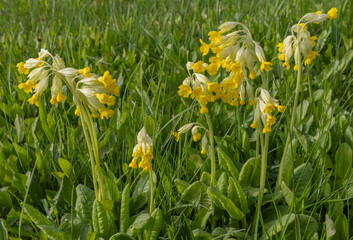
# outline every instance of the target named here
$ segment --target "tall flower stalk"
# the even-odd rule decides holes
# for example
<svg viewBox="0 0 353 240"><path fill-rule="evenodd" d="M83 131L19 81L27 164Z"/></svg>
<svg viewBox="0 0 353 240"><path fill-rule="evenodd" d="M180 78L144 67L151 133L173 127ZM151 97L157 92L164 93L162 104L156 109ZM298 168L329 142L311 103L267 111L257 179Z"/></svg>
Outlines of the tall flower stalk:
<svg viewBox="0 0 353 240"><path fill-rule="evenodd" d="M281 161L279 171L276 187L276 190L280 190L282 181L283 181L284 167L291 138L295 122L295 118L300 90L302 74L302 62L304 59L304 66L311 64L318 54L313 48L315 47L317 38L316 36L311 36L310 32L307 30L309 22L317 24L327 19L336 19L338 10L335 8L331 8L326 15L320 11L305 14L291 29L292 34L286 37L283 42L278 44L278 49L280 53L278 57L283 63L283 67L290 70L290 62L293 55L294 61L294 70L298 71L297 76L296 88L295 93L295 97L292 109L290 125Z"/></svg>
<svg viewBox="0 0 353 240"><path fill-rule="evenodd" d="M51 98L50 103L54 105L66 101L66 97L63 92L63 82L72 94L74 103L76 106L75 114L80 117L81 123L86 141L91 163L93 183L96 199L104 201L105 200L103 180L103 175L100 166L99 154L97 136L92 117L96 118L107 119L113 115L114 111L107 107L115 105L115 97L119 96L120 86L117 86L115 78L114 80L107 70L102 77L90 72L90 68L77 69L66 67L64 62L58 55L54 56L43 48L38 54L38 58L31 58L23 62L17 63L18 71L22 74L28 75L26 83L20 83L18 87L28 93L34 93L28 101L28 103L38 106L39 98L47 88L51 82Z"/></svg>

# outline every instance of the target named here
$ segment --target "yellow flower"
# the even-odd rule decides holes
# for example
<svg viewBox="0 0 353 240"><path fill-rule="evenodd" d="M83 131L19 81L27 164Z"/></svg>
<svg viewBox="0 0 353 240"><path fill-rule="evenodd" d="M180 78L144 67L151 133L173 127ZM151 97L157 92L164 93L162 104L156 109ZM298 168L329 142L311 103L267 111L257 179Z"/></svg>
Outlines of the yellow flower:
<svg viewBox="0 0 353 240"><path fill-rule="evenodd" d="M201 61L199 61L195 63L191 66L194 72L196 73L200 73L205 71L205 69L204 62L200 60Z"/></svg>
<svg viewBox="0 0 353 240"><path fill-rule="evenodd" d="M38 106L38 100L39 96L38 93L35 93L31 98L27 100L30 104L36 104L34 105Z"/></svg>
<svg viewBox="0 0 353 240"><path fill-rule="evenodd" d="M317 38L316 36L313 36L309 38L310 41L312 45L312 47L315 47L316 44L315 40L316 42Z"/></svg>
<svg viewBox="0 0 353 240"><path fill-rule="evenodd" d="M293 67L294 71L298 71L298 64L295 64L294 69Z"/></svg>
<svg viewBox="0 0 353 240"><path fill-rule="evenodd" d="M219 68L219 64L217 63L211 63L211 64L207 66L207 70L211 76L215 75L217 72Z"/></svg>
<svg viewBox="0 0 353 240"><path fill-rule="evenodd" d="M175 139L177 143L180 139L180 133L178 132L173 132L172 130L172 134L175 138Z"/></svg>
<svg viewBox="0 0 353 240"><path fill-rule="evenodd" d="M103 119L105 118L108 119L114 114L114 111L110 109L106 109L100 108L98 110L100 114L100 118Z"/></svg>
<svg viewBox="0 0 353 240"><path fill-rule="evenodd" d="M201 134L199 133L195 133L197 134L193 135L193 140L196 142L201 139Z"/></svg>
<svg viewBox="0 0 353 240"><path fill-rule="evenodd" d="M211 41L216 44L220 42L221 40L221 34L219 32L215 31L212 31L208 33L209 39Z"/></svg>
<svg viewBox="0 0 353 240"><path fill-rule="evenodd" d="M312 50L312 51L309 52L308 57L309 57L314 60L315 58L316 60L316 56L319 54L317 52Z"/></svg>
<svg viewBox="0 0 353 240"><path fill-rule="evenodd" d="M78 107L76 107L74 114L78 116L80 116L80 112Z"/></svg>
<svg viewBox="0 0 353 240"><path fill-rule="evenodd" d="M201 152L202 155L206 154L206 153L205 149L202 149Z"/></svg>
<svg viewBox="0 0 353 240"><path fill-rule="evenodd" d="M301 29L305 29L306 30L307 29L307 25L306 25L303 23L298 24L303 28Z"/></svg>
<svg viewBox="0 0 353 240"><path fill-rule="evenodd" d="M211 82L213 83L208 83L208 90L209 92L213 92L217 94L220 94L222 90L220 84L219 86L218 82Z"/></svg>
<svg viewBox="0 0 353 240"><path fill-rule="evenodd" d="M206 105L210 99L209 98L209 97L204 94L201 94L199 97L198 102L202 105Z"/></svg>
<svg viewBox="0 0 353 240"><path fill-rule="evenodd" d="M202 104L200 111L201 114L207 113L208 111L208 109L203 105Z"/></svg>
<svg viewBox="0 0 353 240"><path fill-rule="evenodd" d="M267 123L267 125L271 125L275 124L277 119L274 117L270 115L267 115L266 125Z"/></svg>
<svg viewBox="0 0 353 240"><path fill-rule="evenodd" d="M313 59L312 59L309 57L307 57L304 62L304 65L308 65L312 63Z"/></svg>
<svg viewBox="0 0 353 240"><path fill-rule="evenodd" d="M44 65L44 62L40 62L40 64L39 62L37 66L40 67ZM38 57L37 59L36 57L36 60L41 61L42 59Z"/></svg>
<svg viewBox="0 0 353 240"><path fill-rule="evenodd" d="M61 101L63 102L66 101L66 98L64 94L60 91L59 92L56 97L56 101L58 102L62 102Z"/></svg>
<svg viewBox="0 0 353 240"><path fill-rule="evenodd" d="M209 51L210 47L209 45L204 42L200 39L200 41L202 45L200 48L200 50L203 54L201 55L207 55Z"/></svg>
<svg viewBox="0 0 353 240"><path fill-rule="evenodd" d="M242 99L241 98L240 105L245 105L245 101L246 100Z"/></svg>
<svg viewBox="0 0 353 240"><path fill-rule="evenodd" d="M78 70L78 73L83 75L87 77L90 77L89 71L90 73L90 67L86 66L88 67L86 67L82 69Z"/></svg>
<svg viewBox="0 0 353 240"><path fill-rule="evenodd" d="M130 168L135 168L136 170L137 166L137 158L134 157L129 165Z"/></svg>
<svg viewBox="0 0 353 240"><path fill-rule="evenodd" d="M179 88L178 93L181 96L186 98L193 92L190 86L186 85L181 85L177 88Z"/></svg>
<svg viewBox="0 0 353 240"><path fill-rule="evenodd" d="M152 153L152 152L151 148L148 148L147 152L143 155L142 160L152 160L154 157Z"/></svg>
<svg viewBox="0 0 353 240"><path fill-rule="evenodd" d="M282 67L286 67L286 70L289 70L290 69L290 65L288 61L286 63L285 61L282 65Z"/></svg>
<svg viewBox="0 0 353 240"><path fill-rule="evenodd" d="M35 89L37 85L38 84L34 82L32 83L29 79L26 83L22 83L18 85L19 88L24 90L27 93L31 92L32 94L32 89Z"/></svg>
<svg viewBox="0 0 353 240"><path fill-rule="evenodd" d="M250 126L251 128L256 129L257 127L257 123L253 122Z"/></svg>
<svg viewBox="0 0 353 240"><path fill-rule="evenodd" d="M18 68L19 73L27 75L29 73L29 69L25 67L24 66L25 63L23 62L21 62L16 65Z"/></svg>
<svg viewBox="0 0 353 240"><path fill-rule="evenodd" d="M262 72L265 70L267 73L271 68L271 67L273 64L269 62L264 61L261 63L260 70Z"/></svg>
<svg viewBox="0 0 353 240"><path fill-rule="evenodd" d="M315 11L316 15L322 14L322 11L316 11L316 13Z"/></svg>
<svg viewBox="0 0 353 240"><path fill-rule="evenodd" d="M328 13L328 17L329 19L333 19L337 18L337 14L338 10L335 6L334 8L332 8L328 11L327 15Z"/></svg>
<svg viewBox="0 0 353 240"><path fill-rule="evenodd" d="M287 107L282 105L278 105L277 107L278 111L282 113L283 112L287 109Z"/></svg>
<svg viewBox="0 0 353 240"><path fill-rule="evenodd" d="M193 99L195 98L197 101L202 93L203 95L203 91L201 87L196 87L198 88L193 89L191 95L189 96Z"/></svg>
<svg viewBox="0 0 353 240"><path fill-rule="evenodd" d="M50 103L53 104L53 105L58 103L59 102L55 99L57 98L51 98Z"/></svg>
<svg viewBox="0 0 353 240"><path fill-rule="evenodd" d="M278 45L278 52L282 52L283 48L283 43L278 43L277 47Z"/></svg>
<svg viewBox="0 0 353 240"><path fill-rule="evenodd" d="M270 133L272 131L270 127L268 126L266 126L264 127L262 132L265 134L266 133Z"/></svg>
<svg viewBox="0 0 353 240"><path fill-rule="evenodd" d="M284 61L285 61L285 54L283 53L281 53L278 57L279 60Z"/></svg>
<svg viewBox="0 0 353 240"><path fill-rule="evenodd" d="M250 70L249 77L251 79L255 79L256 77L256 73L254 71Z"/></svg>
<svg viewBox="0 0 353 240"><path fill-rule="evenodd" d="M132 156L136 158L138 157L142 157L143 155L142 147L140 144L133 153Z"/></svg>
<svg viewBox="0 0 353 240"><path fill-rule="evenodd" d="M263 112L266 113L270 113L274 111L275 109L275 107L274 106L270 104L266 104L266 106L264 108Z"/></svg>
<svg viewBox="0 0 353 240"><path fill-rule="evenodd" d="M220 46L216 46L218 47L212 47L211 49L213 53L217 54L218 57L219 52L220 54L223 48Z"/></svg>

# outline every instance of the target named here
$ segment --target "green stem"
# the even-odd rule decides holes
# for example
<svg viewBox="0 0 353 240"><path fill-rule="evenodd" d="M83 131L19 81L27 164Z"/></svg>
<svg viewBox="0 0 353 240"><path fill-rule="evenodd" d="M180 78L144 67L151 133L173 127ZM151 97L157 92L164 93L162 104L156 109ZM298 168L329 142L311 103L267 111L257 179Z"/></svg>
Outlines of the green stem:
<svg viewBox="0 0 353 240"><path fill-rule="evenodd" d="M259 134L260 136L259 128L256 128L256 136L257 134L256 141L256 152L255 159L256 157L255 161L254 170L252 174L250 184L252 183L255 176L258 165L259 159L259 147L260 149L259 144L260 146L259 140L260 142L259 137L260 139Z"/></svg>
<svg viewBox="0 0 353 240"><path fill-rule="evenodd" d="M95 169L95 165L94 156L92 152L92 147L89 136L88 135L87 129L86 122L87 113L86 110L80 102L78 105L78 106L80 113L81 117L80 117L83 130L87 145L89 152L91 163L92 173L94 189L97 201L98 199L99 201L99 195L97 186L97 182Z"/></svg>
<svg viewBox="0 0 353 240"><path fill-rule="evenodd" d="M265 185L266 181L267 159L268 150L269 140L269 133L265 134L265 142L263 148L262 147L261 166L260 185L258 202L257 207L256 219L255 226L255 230L254 239L257 239L258 231L258 227L261 209L264 192Z"/></svg>
<svg viewBox="0 0 353 240"><path fill-rule="evenodd" d="M149 210L150 214L151 215L153 211L153 203L154 199L153 188L153 181L152 174L152 170L150 170L149 173L150 189L150 206Z"/></svg>
<svg viewBox="0 0 353 240"><path fill-rule="evenodd" d="M100 163L98 145L97 138L93 123L91 116L87 114L86 116L88 120L88 127L92 143L93 149L94 154L97 168L98 175L98 179L99 191L101 195L101 200L104 201L105 199L104 189L103 186L103 177L102 172L100 167Z"/></svg>
<svg viewBox="0 0 353 240"><path fill-rule="evenodd" d="M263 72L262 71L261 76L263 87L265 90L268 90L268 88L266 80Z"/></svg>
<svg viewBox="0 0 353 240"><path fill-rule="evenodd" d="M209 139L211 148L211 186L212 188L215 184L215 180L216 164L215 156L214 141L214 135L212 125L210 118L209 113L205 113L206 119L208 126Z"/></svg>
<svg viewBox="0 0 353 240"><path fill-rule="evenodd" d="M291 119L289 131L287 137L285 146L283 154L280 165L279 173L276 188L276 190L280 190L282 181L283 181L283 175L285 159L286 158L289 145L293 129L295 120L295 116L297 108L298 100L300 91L300 87L302 71L302 65L300 61L298 61L298 72L297 79L295 96L292 114L291 117ZM300 55L298 58L300 59Z"/></svg>

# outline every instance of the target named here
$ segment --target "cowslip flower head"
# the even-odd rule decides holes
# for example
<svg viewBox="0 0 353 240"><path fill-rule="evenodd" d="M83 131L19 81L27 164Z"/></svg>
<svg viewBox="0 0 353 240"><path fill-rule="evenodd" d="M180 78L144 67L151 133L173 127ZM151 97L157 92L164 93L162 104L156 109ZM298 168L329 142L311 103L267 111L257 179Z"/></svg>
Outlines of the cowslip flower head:
<svg viewBox="0 0 353 240"><path fill-rule="evenodd" d="M277 120L273 115L272 115L276 108L279 112L283 112L286 108L286 107L278 104L278 100L272 97L271 96L268 91L262 88L260 88L260 97L259 97L255 100L255 104L254 117L252 124L249 126L252 128L257 128L262 121L263 126L264 126L262 130L263 133L268 133L272 131L270 127L270 126L275 124Z"/></svg>
<svg viewBox="0 0 353 240"><path fill-rule="evenodd" d="M63 90L64 88L63 82L66 86L73 94L74 103L75 103L77 107L75 111L75 115L80 115L78 106L83 103L94 117L108 118L112 116L114 112L113 110L107 108L106 105L111 106L115 104L115 96L119 96L120 86L116 86L116 79L115 81L107 70L102 77L89 72L91 68L87 67L78 70L73 68L67 67L61 57L57 55L53 56L49 51L42 49L38 54L38 58L31 58L22 63L17 64L19 72L28 75L26 83L20 83L18 87L28 93L34 93L32 97L27 101L31 104L34 104L38 106L38 100L41 94L51 85L51 98L50 103L55 104L66 101L66 97Z"/></svg>
<svg viewBox="0 0 353 240"><path fill-rule="evenodd" d="M146 129L143 127L140 131L137 136L137 140L138 142L135 146L133 150L133 155L132 153L133 158L130 164L129 165L130 168L142 168L144 172L145 171L150 171L152 170L151 161L154 157L152 152L153 148L153 142L150 136L146 133ZM139 158L141 160L138 162Z"/></svg>
<svg viewBox="0 0 353 240"><path fill-rule="evenodd" d="M283 62L282 66L288 70L290 68L292 56L294 59L294 70L297 71L298 69L298 64L301 64L302 58L304 59L304 65L311 64L318 54L313 48L315 47L317 38L316 36L311 36L311 34L308 30L308 24L311 23L319 24L320 23L327 19L333 19L337 17L338 8L333 8L326 14L319 11L305 14L299 21L298 24L293 25L291 29L291 35L287 36L282 43L278 43L278 50L279 52L278 59Z"/></svg>

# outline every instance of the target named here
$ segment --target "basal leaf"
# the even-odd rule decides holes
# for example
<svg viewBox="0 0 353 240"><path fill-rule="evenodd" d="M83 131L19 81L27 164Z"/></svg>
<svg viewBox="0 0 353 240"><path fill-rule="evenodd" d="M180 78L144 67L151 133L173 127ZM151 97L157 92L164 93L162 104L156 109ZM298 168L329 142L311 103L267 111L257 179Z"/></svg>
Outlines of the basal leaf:
<svg viewBox="0 0 353 240"><path fill-rule="evenodd" d="M77 199L76 200L75 210L79 219L84 223L88 223L91 221L92 217L92 206L95 199L95 194L93 190L89 188L84 185L79 184L76 188Z"/></svg>
<svg viewBox="0 0 353 240"><path fill-rule="evenodd" d="M231 160L229 156L227 156L225 152L219 147L217 149L218 159L220 164L223 169L227 171L236 179L240 178L239 177L239 172L232 160Z"/></svg>
<svg viewBox="0 0 353 240"><path fill-rule="evenodd" d="M122 193L121 201L120 218L120 232L126 232L129 226L130 217L129 214L130 194L130 184L127 184L124 189Z"/></svg>

